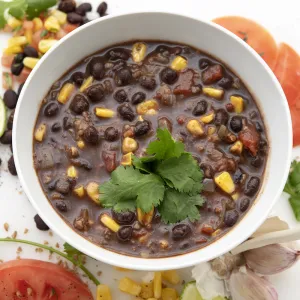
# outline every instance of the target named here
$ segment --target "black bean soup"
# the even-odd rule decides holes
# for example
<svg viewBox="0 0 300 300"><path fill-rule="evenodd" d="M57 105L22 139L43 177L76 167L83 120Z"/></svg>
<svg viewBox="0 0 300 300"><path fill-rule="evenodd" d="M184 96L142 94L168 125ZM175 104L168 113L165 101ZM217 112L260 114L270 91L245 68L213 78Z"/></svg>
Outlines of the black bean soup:
<svg viewBox="0 0 300 300"><path fill-rule="evenodd" d="M54 84L42 103L36 124L33 143L35 168L44 192L55 209L74 230L93 242L107 249L132 256L152 257L167 257L185 253L204 247L224 234L241 219L253 202L260 188L267 159L268 145L265 126L255 101L241 80L223 63L200 51L185 45L150 41L146 42L130 42L111 47L86 58ZM149 142L155 139L155 134L158 127L169 129L174 139L184 142L186 150L193 154L204 174L202 195L207 203L200 209L201 219L193 223L188 220L175 224L166 225L160 219L159 213L155 211L146 216L134 212L118 213L99 205L98 185L110 179L110 173L120 165L130 165L130 151L139 156L143 155ZM105 222L100 218L105 214Z"/></svg>

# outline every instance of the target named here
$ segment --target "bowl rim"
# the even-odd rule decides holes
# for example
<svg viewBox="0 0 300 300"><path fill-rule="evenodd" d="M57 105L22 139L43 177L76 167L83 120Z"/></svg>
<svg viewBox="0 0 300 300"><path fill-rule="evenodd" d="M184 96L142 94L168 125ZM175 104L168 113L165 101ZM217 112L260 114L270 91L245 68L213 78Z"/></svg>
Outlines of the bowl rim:
<svg viewBox="0 0 300 300"><path fill-rule="evenodd" d="M199 263L200 260L194 255L188 259L183 259L202 250L200 249L175 256L156 258L144 258L125 255L97 246L96 247L101 250L98 255L88 247L86 248L84 243L75 242L59 228L63 225L52 224L48 222L47 212L42 212L30 191L30 184L27 184L25 172L22 171L19 158L20 152L17 145L18 119L21 103L23 102L24 96L34 74L39 71L39 66L59 47L67 40L78 34L87 27L91 27L101 22L105 22L126 16L137 15L142 16L146 14L153 14L177 16L187 19L193 20L221 31L225 35L229 36L237 42L243 45L243 47L263 65L265 72L267 72L279 94L281 95L281 100L286 98L281 86L274 74L261 57L250 46L235 35L221 26L210 21L207 21L184 14L153 10L130 12L112 15L102 18L94 20L78 28L61 39L42 57L27 79L21 92L15 112L13 138L13 148L15 163L21 185L34 208L56 234L82 252L98 260L112 265L130 269L154 271L189 267ZM261 215L260 219L253 228L248 230L249 236L262 224L269 214L273 206L281 194L289 172L289 163L286 163L285 171L282 175L281 185L277 186L277 192L265 211ZM290 162L292 153L292 126L288 104L286 100L285 103L282 103L288 124L287 140L290 145L286 154L286 162ZM221 249L211 257L209 259L222 255L237 246L245 240L245 236L242 235L230 242L229 246L227 245L226 249ZM74 233L82 238L87 242L89 241L76 232L61 217L61 222L71 229ZM100 255L104 253L110 253L109 258ZM49 201L43 191L45 201ZM30 152L32 156L32 148ZM212 244L216 243L215 240Z"/></svg>

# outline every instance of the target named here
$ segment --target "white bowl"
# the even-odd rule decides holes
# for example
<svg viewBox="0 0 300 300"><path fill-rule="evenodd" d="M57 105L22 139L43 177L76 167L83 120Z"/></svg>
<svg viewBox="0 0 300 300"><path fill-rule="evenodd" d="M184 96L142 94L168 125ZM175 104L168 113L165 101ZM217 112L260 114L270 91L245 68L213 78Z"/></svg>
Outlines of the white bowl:
<svg viewBox="0 0 300 300"><path fill-rule="evenodd" d="M275 76L259 55L239 38L215 24L184 16L168 13L146 12L112 16L93 21L69 34L65 37L44 56L30 75L23 89L16 109L13 136L14 154L17 171L23 187L32 204L44 221L62 238L82 252L96 259L109 264L131 269L150 270L156 270L182 268L212 259L230 250L248 238L261 224L266 218L282 191L287 178L290 163L292 144L292 131L289 110L285 96ZM33 166L32 148L33 130L41 102L53 83L80 60L93 53L110 45L134 39L147 40L175 41L193 46L206 52L226 63L247 85L260 107L268 130L270 150L262 188L256 202L242 220L224 236L205 248L189 253L167 258L148 259L126 256L109 251L93 244L72 230L55 211L45 196L39 182Z"/></svg>

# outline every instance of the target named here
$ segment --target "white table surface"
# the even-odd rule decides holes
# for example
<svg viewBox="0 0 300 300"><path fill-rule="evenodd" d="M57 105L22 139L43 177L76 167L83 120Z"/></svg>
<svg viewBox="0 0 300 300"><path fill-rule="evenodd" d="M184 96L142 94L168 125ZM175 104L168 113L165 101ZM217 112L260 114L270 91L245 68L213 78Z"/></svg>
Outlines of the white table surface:
<svg viewBox="0 0 300 300"><path fill-rule="evenodd" d="M149 1L135 0L107 0L109 14L115 14L132 11L151 10L157 10L183 13L206 20L225 15L238 15L251 18L268 28L278 42L287 42L300 52L300 16L299 12L300 4L298 0L273 1L261 0L216 0L212 1L188 0L153 0ZM56 235L50 236L50 232L42 232L36 229L33 217L36 213L24 193L17 178L10 175L7 169L7 161L11 155L9 147L0 145L0 157L3 161L0 169L0 237L11 236L15 230L19 233L16 237L43 243L47 241L53 246L58 242L61 246L64 242ZM124 276L140 279L145 273L141 272L121 272L108 265L89 259L87 265L95 274L99 271L103 272L99 278L101 282L109 285L113 292L113 299L127 300L132 298L118 292L117 287L117 280ZM300 299L299 277L300 273L300 264L298 263L290 269L280 274L269 277L278 290L280 300ZM288 222L291 227L300 226L296 221L288 204L287 197L283 195L274 207L273 214L277 215ZM15 244L1 243L0 248L0 259L4 260L15 259L17 255L16 250L19 245ZM37 253L34 247L21 245L24 250L19 254L21 258L31 258L48 260L49 252ZM6 46L8 35L0 33L0 54ZM190 269L184 269L180 271L183 279L190 280ZM9 232L4 231L3 225L6 221L10 225ZM294 156L300 155L300 147L294 150ZM100 1L90 1L95 9ZM29 229L28 233L24 234L24 228ZM90 282L90 286L93 291L94 287ZM4 94L0 87L0 95ZM57 260L54 255L52 261ZM0 74L3 71L0 65Z"/></svg>

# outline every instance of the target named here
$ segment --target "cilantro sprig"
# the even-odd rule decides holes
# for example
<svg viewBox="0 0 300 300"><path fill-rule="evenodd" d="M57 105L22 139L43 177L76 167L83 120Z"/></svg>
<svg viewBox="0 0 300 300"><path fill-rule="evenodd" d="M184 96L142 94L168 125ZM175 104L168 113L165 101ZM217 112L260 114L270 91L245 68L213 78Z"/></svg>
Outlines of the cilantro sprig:
<svg viewBox="0 0 300 300"><path fill-rule="evenodd" d="M198 164L191 154L184 151L184 144L173 139L170 133L167 129L157 129L157 139L149 144L146 150L146 156L142 157L133 156L133 165L128 167L120 166L112 173L110 180L100 185L100 202L104 207L113 208L116 212L128 211L132 211L139 207L145 214L149 211L156 206L161 215L162 219L165 223L175 223L188 218L192 221L196 221L200 218L199 207L203 206L204 200L200 195L202 188L202 182L203 174Z"/></svg>
<svg viewBox="0 0 300 300"><path fill-rule="evenodd" d="M18 19L22 19L25 15L29 19L39 16L42 12L47 11L51 7L57 4L57 0L7 0L3 1L0 1L0 29L4 27L10 15Z"/></svg>
<svg viewBox="0 0 300 300"><path fill-rule="evenodd" d="M300 162L294 161L293 161L291 165L291 170L288 179L284 188L284 192L288 193L290 195L289 200L290 204L292 208L297 221L300 221Z"/></svg>

